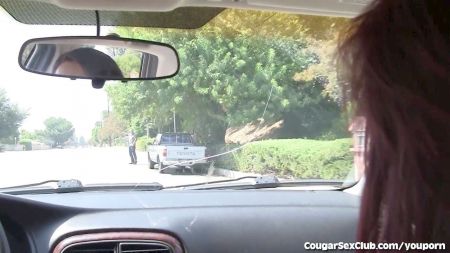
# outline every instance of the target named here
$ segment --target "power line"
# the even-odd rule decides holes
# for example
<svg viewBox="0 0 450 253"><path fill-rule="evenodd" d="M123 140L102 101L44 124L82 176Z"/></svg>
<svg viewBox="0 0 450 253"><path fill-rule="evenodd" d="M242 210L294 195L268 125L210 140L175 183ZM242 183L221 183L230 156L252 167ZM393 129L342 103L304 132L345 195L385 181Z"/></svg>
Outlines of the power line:
<svg viewBox="0 0 450 253"><path fill-rule="evenodd" d="M267 100L264 111L261 118L264 119L265 114L267 110L268 106L269 103L272 95L273 90L273 86L272 84L271 89Z"/></svg>

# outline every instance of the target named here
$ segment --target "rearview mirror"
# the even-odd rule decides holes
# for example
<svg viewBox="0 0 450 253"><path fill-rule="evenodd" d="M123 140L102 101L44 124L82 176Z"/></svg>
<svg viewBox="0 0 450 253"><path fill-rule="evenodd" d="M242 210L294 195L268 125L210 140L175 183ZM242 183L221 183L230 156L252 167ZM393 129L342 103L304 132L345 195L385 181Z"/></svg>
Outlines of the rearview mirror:
<svg viewBox="0 0 450 253"><path fill-rule="evenodd" d="M153 80L173 77L178 73L179 67L179 59L176 50L170 45L156 42L112 37L96 37L85 36L81 37L57 37L33 39L24 43L19 54L19 64L21 68L27 71L39 74L77 79L88 79L104 81L107 80L119 80L123 81L138 80Z"/></svg>

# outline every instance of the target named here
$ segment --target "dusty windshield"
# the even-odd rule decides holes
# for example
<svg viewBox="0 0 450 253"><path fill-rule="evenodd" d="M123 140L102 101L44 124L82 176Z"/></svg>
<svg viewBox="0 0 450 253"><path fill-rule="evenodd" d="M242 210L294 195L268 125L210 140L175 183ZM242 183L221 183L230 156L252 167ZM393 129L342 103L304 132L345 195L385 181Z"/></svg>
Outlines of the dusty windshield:
<svg viewBox="0 0 450 253"><path fill-rule="evenodd" d="M24 41L36 37L76 35L95 35L95 26L34 26L17 23L3 9L0 13L0 25L9 38L2 43L4 51L0 60L2 68L0 80L0 187L19 185L47 180L78 179L84 184L146 183L157 182L167 186L206 182L246 176L273 175L282 180L314 180L352 182L361 177L361 156L364 140L364 132L358 122L350 123L348 112L344 111L344 99L334 58L338 34L346 25L346 19L245 10L225 10L201 28L189 30L125 27L103 27L102 34L114 33L122 37L158 41L171 44L178 52L180 59L180 72L174 78L152 81L124 82L110 81L101 89L93 89L89 80L76 80L38 75L22 71L17 62L20 47ZM121 69L132 69L141 60L133 55L122 55L120 61Z"/></svg>

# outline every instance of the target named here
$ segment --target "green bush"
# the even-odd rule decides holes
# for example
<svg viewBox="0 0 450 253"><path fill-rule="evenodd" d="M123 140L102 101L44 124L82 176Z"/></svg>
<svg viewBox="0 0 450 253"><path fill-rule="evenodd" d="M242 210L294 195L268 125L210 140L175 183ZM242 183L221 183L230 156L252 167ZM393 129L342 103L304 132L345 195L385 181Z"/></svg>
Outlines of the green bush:
<svg viewBox="0 0 450 253"><path fill-rule="evenodd" d="M27 151L32 150L32 141L29 139L21 139L19 142L20 145L23 145L23 149Z"/></svg>
<svg viewBox="0 0 450 253"><path fill-rule="evenodd" d="M235 154L235 158L238 170L248 172L253 172L262 174L273 173L279 176L284 176L305 179L344 179L351 170L353 161L352 153L350 152L351 144L351 139L341 139L330 141L311 140L301 139L286 139L282 140L270 140L254 142L246 146L239 152Z"/></svg>
<svg viewBox="0 0 450 253"><path fill-rule="evenodd" d="M141 136L143 137L138 137L136 143L136 149L140 151L146 151L147 145L152 144L154 142L154 138L149 137L145 136Z"/></svg>

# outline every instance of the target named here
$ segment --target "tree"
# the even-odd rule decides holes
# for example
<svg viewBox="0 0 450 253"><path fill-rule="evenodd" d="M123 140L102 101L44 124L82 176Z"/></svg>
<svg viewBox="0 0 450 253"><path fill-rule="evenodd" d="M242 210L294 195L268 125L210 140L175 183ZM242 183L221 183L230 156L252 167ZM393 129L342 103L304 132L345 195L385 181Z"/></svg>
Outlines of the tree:
<svg viewBox="0 0 450 253"><path fill-rule="evenodd" d="M98 133L99 139L103 141L103 142L107 142L109 146L112 146L114 141L118 138L122 137L125 130L125 126L124 125L114 114L111 114L106 116L103 120L103 124Z"/></svg>
<svg viewBox="0 0 450 253"><path fill-rule="evenodd" d="M12 143L14 142L14 138L19 136L18 130L26 116L26 113L20 110L16 104L11 103L6 93L3 89L0 89L0 142L5 142Z"/></svg>
<svg viewBox="0 0 450 253"><path fill-rule="evenodd" d="M52 141L54 146L60 145L64 145L64 143L73 137L74 131L75 130L72 123L66 119L57 117L53 117L46 119L44 122L45 127L44 134L46 138Z"/></svg>
<svg viewBox="0 0 450 253"><path fill-rule="evenodd" d="M91 133L91 137L89 143L93 145L98 146L98 145L102 146L103 144L99 137L99 132L101 128L102 123L103 122L99 121L97 122L96 122L95 126L92 130Z"/></svg>
<svg viewBox="0 0 450 253"><path fill-rule="evenodd" d="M326 86L335 74L331 71L328 76L319 75L309 78L293 77L317 65L322 75L330 69L321 70L330 64L322 64L321 56L310 41L332 37L329 28L316 37L309 36L311 23L320 28L331 27L331 23L339 23L342 19L326 19L320 22L305 16L231 10L226 10L201 29L196 31L156 30L145 28L118 28L116 32L122 36L167 42L175 46L179 53L182 68L179 74L171 79L148 82L136 82L125 85L109 85L107 91L116 114L131 125L142 129L150 121L160 128L170 124L171 116L175 110L181 130L195 133L202 143L223 142L226 129L231 126L239 126L256 120L264 114L265 122L273 122L295 116L300 127L292 135L299 137L316 137L329 130L334 119L339 119L339 105L331 99L326 91ZM327 115L327 120L318 120L322 115ZM266 109L266 104L271 93L271 97Z"/></svg>
<svg viewBox="0 0 450 253"><path fill-rule="evenodd" d="M95 144L102 145L106 143L110 146L116 143L118 139L122 137L126 129L125 124L113 113L108 113L104 112L102 121L96 122L96 127L92 130L92 134L91 139Z"/></svg>
<svg viewBox="0 0 450 253"><path fill-rule="evenodd" d="M20 132L20 139L34 140L38 140L38 136L36 132L31 132L24 129L23 128Z"/></svg>
<svg viewBox="0 0 450 253"><path fill-rule="evenodd" d="M47 141L43 130L27 131L29 130L22 129L20 132L20 140L26 140L42 142L46 143L48 140Z"/></svg>

